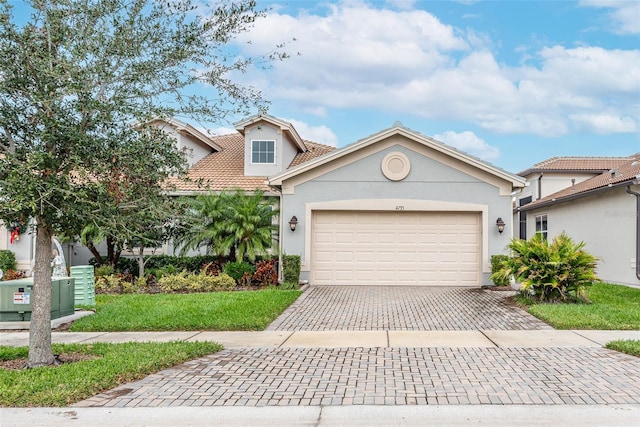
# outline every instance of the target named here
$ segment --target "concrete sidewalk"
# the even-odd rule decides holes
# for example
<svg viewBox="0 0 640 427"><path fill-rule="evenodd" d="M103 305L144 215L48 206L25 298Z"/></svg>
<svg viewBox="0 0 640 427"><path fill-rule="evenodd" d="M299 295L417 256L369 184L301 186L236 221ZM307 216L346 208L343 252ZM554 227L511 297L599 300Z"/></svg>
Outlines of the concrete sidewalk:
<svg viewBox="0 0 640 427"><path fill-rule="evenodd" d="M442 347L459 348L466 347L533 348L556 347L602 347L608 342L621 339L631 339L640 340L640 331L559 330L479 330L475 331L260 331L256 332L240 331L142 332L52 332L53 343L84 343L107 342L111 343L134 342L211 341L220 343L226 348L270 347L275 348L326 348L359 347L377 348L384 347ZM28 331L5 332L0 332L0 345L11 346L28 346Z"/></svg>
<svg viewBox="0 0 640 427"><path fill-rule="evenodd" d="M447 426L488 425L495 426L633 426L640 417L640 405L596 405L592 406L578 405L467 405L445 406L440 405L408 406L359 405L355 406L258 407L181 407L159 408L0 408L0 420L3 427L34 426L64 427L69 426L97 427L112 426L155 426L159 427L220 425L229 426L422 426L428 425Z"/></svg>

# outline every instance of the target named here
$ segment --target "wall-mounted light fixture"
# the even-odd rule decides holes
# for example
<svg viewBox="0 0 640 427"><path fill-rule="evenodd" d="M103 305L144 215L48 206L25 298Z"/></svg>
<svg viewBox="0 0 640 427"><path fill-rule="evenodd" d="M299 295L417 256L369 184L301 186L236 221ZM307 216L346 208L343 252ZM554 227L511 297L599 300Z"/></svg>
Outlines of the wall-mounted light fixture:
<svg viewBox="0 0 640 427"><path fill-rule="evenodd" d="M501 233L503 232L505 227L505 222L501 219L503 218L499 217L496 222L496 225L498 229L499 233Z"/></svg>
<svg viewBox="0 0 640 427"><path fill-rule="evenodd" d="M295 215L290 219L289 223L290 229L293 233L295 231L297 226L298 220L296 216Z"/></svg>

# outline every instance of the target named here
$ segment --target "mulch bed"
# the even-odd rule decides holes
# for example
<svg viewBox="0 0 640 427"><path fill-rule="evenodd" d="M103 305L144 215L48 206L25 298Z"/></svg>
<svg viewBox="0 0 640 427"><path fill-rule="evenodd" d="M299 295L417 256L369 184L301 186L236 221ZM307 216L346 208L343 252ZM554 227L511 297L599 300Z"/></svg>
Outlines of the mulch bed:
<svg viewBox="0 0 640 427"><path fill-rule="evenodd" d="M65 364L88 360L98 359L98 356L93 355L89 354L75 353L63 353L57 356L57 365L53 365L52 367L59 366ZM25 368L27 362L27 358L17 358L19 359L4 360L0 360L0 369L9 370L21 370Z"/></svg>

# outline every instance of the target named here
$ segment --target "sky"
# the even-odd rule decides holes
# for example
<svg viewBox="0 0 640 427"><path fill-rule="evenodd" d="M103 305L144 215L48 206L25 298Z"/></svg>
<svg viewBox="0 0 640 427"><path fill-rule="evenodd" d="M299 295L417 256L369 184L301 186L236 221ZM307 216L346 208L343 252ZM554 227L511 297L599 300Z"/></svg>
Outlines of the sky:
<svg viewBox="0 0 640 427"><path fill-rule="evenodd" d="M283 42L291 58L273 63L270 69L255 68L233 78L240 83L258 88L270 103L268 113L292 123L302 138L340 148L400 123L407 128L436 139L516 174L545 159L557 156L627 156L640 152L640 0L515 1L330 0L326 1L258 0L258 8L268 9L266 16L256 22L251 31L238 37L228 48L240 57L259 57ZM217 135L234 130L231 124L244 118L238 115L219 123L190 123ZM23 0L9 0L20 9Z"/></svg>
<svg viewBox="0 0 640 427"><path fill-rule="evenodd" d="M258 6L269 8L266 18L259 20L251 31L238 39L236 47L242 55L257 56L271 50L283 41L292 57L265 71L254 70L235 78L260 89L270 102L268 113L291 122L304 139L341 147L393 126L396 122L515 173L553 156L626 156L640 152L640 1L595 0L569 1L422 1L400 0L374 1L288 1L258 1Z"/></svg>

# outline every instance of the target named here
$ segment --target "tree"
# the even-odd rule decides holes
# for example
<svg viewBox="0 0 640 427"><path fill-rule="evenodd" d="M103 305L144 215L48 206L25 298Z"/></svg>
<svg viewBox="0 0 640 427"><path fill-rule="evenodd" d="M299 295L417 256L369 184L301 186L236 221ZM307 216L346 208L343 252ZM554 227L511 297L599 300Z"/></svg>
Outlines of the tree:
<svg viewBox="0 0 640 427"><path fill-rule="evenodd" d="M52 236L56 234L79 235L84 226L92 224L101 229L110 224L109 234L127 233L128 213L148 209L150 205L143 188L158 189L167 178L184 172L186 165L170 137L147 125L153 118L186 115L196 119L216 120L231 112L246 112L263 105L260 93L232 81L233 72L242 72L252 65L252 59L236 59L224 49L234 37L247 30L263 13L255 10L255 1L243 0L221 5L212 10L199 11L190 0L168 1L140 0L30 0L30 21L17 25L8 0L0 1L0 105L0 220L10 224L31 217L35 222L36 242L28 368L53 364L50 323L51 292L50 261ZM218 94L209 98L202 95L204 84ZM270 59L286 56L275 50Z"/></svg>
<svg viewBox="0 0 640 427"><path fill-rule="evenodd" d="M185 233L177 242L183 245L182 253L204 246L219 256L227 256L238 261L247 260L254 261L257 256L266 255L273 242L273 234L277 227L273 223L273 218L278 215L278 210L272 208L276 200L265 198L264 191L256 190L251 194L247 194L239 189L231 193L223 191L219 194L210 194L198 196L193 202L192 215L188 222Z"/></svg>

